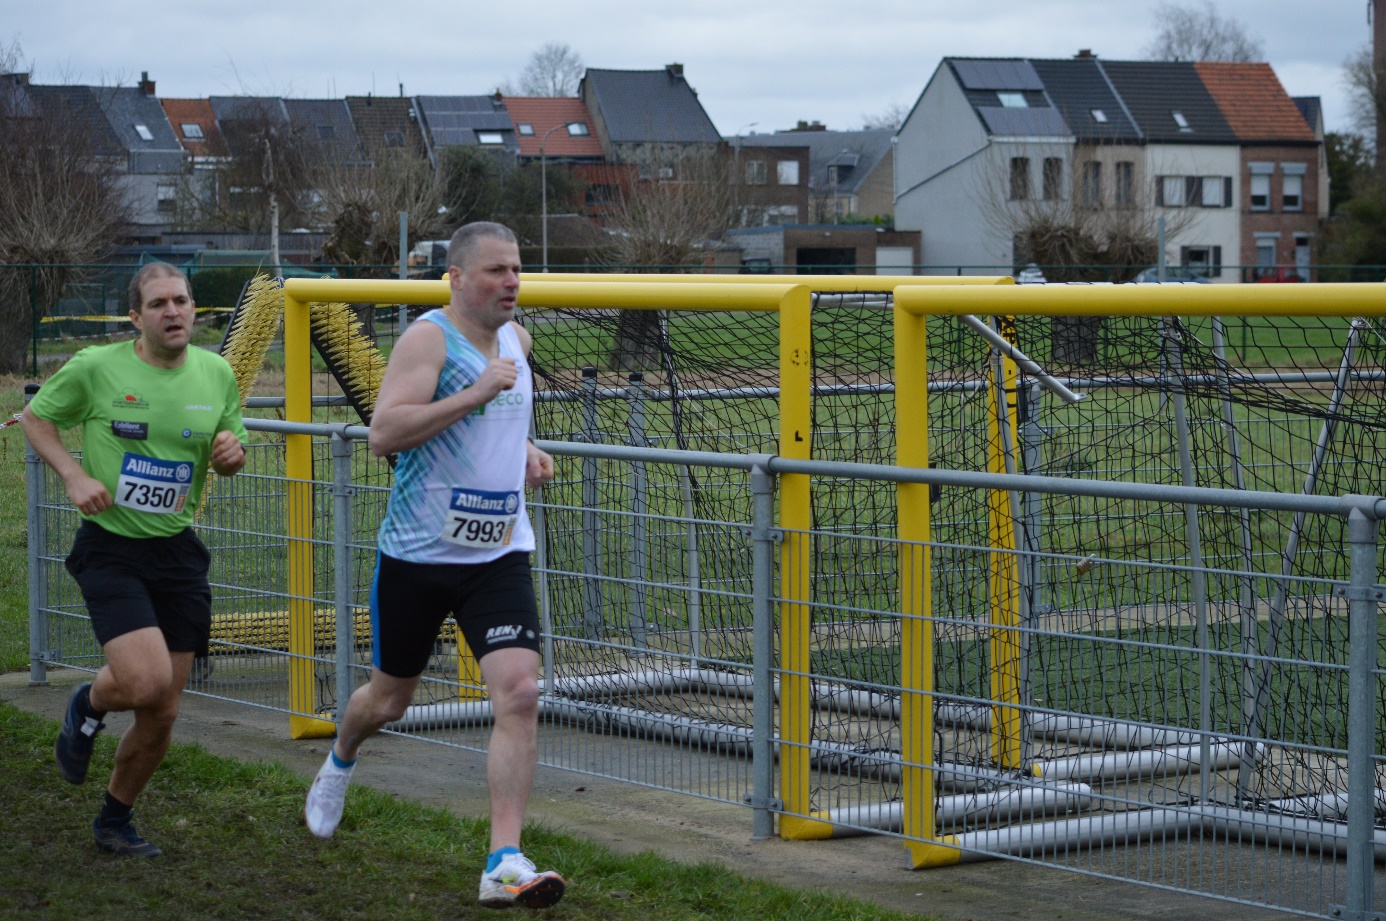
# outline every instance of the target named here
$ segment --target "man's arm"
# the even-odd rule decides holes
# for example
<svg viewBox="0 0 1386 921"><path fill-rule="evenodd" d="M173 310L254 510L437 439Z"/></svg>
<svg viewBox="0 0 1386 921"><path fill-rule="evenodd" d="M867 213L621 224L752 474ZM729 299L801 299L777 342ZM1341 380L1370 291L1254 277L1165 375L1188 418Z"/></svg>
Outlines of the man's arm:
<svg viewBox="0 0 1386 921"><path fill-rule="evenodd" d="M36 416L27 406L20 417L20 425L35 452L62 478L71 502L83 514L94 515L112 506L112 499L104 484L87 474L63 443L58 428L54 423Z"/></svg>
<svg viewBox="0 0 1386 921"><path fill-rule="evenodd" d="M513 386L518 374L513 359L499 358L490 361L476 382L451 396L434 402L433 397L443 365L446 347L443 330L429 321L411 325L396 345L389 360L371 420L369 442L372 453L379 457L394 454L423 444L457 421L494 399L500 392Z"/></svg>

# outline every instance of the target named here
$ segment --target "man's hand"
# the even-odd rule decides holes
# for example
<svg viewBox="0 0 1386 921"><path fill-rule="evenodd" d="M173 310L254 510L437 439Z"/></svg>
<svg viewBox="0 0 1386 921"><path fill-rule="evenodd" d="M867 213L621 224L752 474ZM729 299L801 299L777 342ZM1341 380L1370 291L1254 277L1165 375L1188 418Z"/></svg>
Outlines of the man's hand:
<svg viewBox="0 0 1386 921"><path fill-rule="evenodd" d="M483 405L493 399L503 391L511 388L516 383L518 372L514 359L506 357L500 357L490 360L475 383L469 387L483 397Z"/></svg>
<svg viewBox="0 0 1386 921"><path fill-rule="evenodd" d="M97 514L114 505L109 492L102 483L79 469L65 484L70 501L83 515L92 516Z"/></svg>
<svg viewBox="0 0 1386 921"><path fill-rule="evenodd" d="M246 450L233 432L224 430L217 433L211 445L210 458L210 465L215 472L222 476L231 476L237 473L244 467L246 460Z"/></svg>
<svg viewBox="0 0 1386 921"><path fill-rule="evenodd" d="M526 485L532 488L537 488L546 485L554 476L554 466L552 456L538 448L531 442L526 442Z"/></svg>

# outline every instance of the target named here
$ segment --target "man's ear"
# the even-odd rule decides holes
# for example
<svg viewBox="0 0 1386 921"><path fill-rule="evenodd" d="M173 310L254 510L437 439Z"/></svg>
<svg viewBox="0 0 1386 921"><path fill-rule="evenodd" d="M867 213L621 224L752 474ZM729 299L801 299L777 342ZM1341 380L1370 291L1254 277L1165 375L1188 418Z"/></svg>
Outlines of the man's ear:
<svg viewBox="0 0 1386 921"><path fill-rule="evenodd" d="M141 319L140 311L132 309L128 313L131 322L137 332L142 332Z"/></svg>

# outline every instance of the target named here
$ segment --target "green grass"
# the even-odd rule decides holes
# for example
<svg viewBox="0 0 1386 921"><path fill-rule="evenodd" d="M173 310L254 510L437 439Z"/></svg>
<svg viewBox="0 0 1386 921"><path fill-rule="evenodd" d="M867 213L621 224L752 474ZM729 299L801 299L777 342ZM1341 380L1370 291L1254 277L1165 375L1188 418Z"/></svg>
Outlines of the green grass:
<svg viewBox="0 0 1386 921"><path fill-rule="evenodd" d="M0 917L43 919L139 917L145 921L203 919L412 919L500 917L476 906L475 891L487 844L487 826L359 786L352 787L343 824L333 838L323 842L308 834L300 818L307 782L280 765L215 758L197 746L174 745L139 808L139 829L167 851L157 861L117 860L99 852L89 838L95 790L61 784L53 770L51 748L55 724L0 703L0 760L8 773L0 795L7 831L0 839ZM648 853L620 858L596 846L538 828L526 832L526 851L542 866L559 868L573 883L563 901L541 917L614 921L752 918L821 921L900 919L908 916L826 893L797 891L742 878L719 865L683 866ZM95 755L98 769L113 755L115 740L101 737Z"/></svg>

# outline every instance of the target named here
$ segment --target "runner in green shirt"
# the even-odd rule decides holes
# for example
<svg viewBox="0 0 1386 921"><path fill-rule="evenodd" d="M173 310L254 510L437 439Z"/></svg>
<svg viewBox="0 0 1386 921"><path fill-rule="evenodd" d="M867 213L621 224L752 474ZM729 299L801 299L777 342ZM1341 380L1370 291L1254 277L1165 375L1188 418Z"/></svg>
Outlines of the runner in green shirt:
<svg viewBox="0 0 1386 921"><path fill-rule="evenodd" d="M134 711L134 724L121 739L101 813L92 824L97 846L122 856L155 857L162 851L134 831L131 808L167 752L181 694L197 656L207 654L211 617L207 551L190 526L208 466L222 476L235 475L245 464L245 439L234 372L221 356L189 346L195 307L186 275L171 265L150 262L137 273L130 285L130 318L140 335L136 341L83 349L44 385L22 414L21 425L36 453L63 479L70 500L84 517L65 565L79 585L106 662L92 681L75 691L55 747L59 772L69 783L84 783L97 732L107 711ZM80 465L64 446L58 430L82 425L84 454Z"/></svg>

